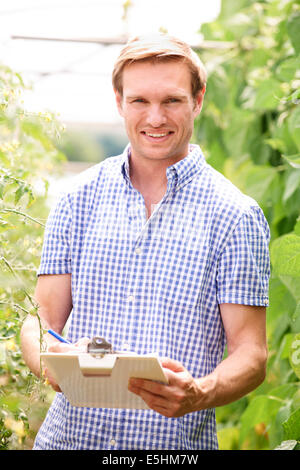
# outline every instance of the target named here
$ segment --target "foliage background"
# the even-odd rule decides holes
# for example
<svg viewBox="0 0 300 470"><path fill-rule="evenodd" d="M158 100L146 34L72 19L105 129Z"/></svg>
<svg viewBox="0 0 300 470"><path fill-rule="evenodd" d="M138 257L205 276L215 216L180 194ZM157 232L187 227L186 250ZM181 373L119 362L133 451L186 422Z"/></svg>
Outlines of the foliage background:
<svg viewBox="0 0 300 470"><path fill-rule="evenodd" d="M195 126L194 140L200 143L209 163L221 172L246 193L255 198L261 206L269 222L272 237L270 246L272 269L267 325L269 356L266 380L258 389L237 402L217 409L218 436L221 449L272 449L281 446L287 449L297 449L300 441L300 168L300 2L288 0L223 0L220 15L216 21L202 26L201 31L206 40L218 41L219 48L200 52L208 71L208 84L203 111ZM21 100L24 84L21 77L3 65L0 70L0 287L0 449L28 449L53 396L52 392L30 374L21 357L19 337L21 323L26 315L37 313L32 297L42 243L44 225L49 209L47 205L47 175L59 172L60 164L64 157L58 149L63 147L58 139L62 129L52 114L28 114L23 109Z"/></svg>
<svg viewBox="0 0 300 470"><path fill-rule="evenodd" d="M202 26L201 30L206 40L219 41L220 49L212 51L205 51L200 55L207 67L208 83L204 107L195 131L195 140L200 143L210 164L220 171L247 194L257 200L266 215L271 231L271 242L270 246L272 269L270 285L270 306L267 312L267 329L269 352L268 370L266 380L257 390L235 403L217 410L220 447L226 449L273 449L284 441L287 448L296 448L300 437L300 392L299 388L300 364L300 217L300 5L299 1L271 0L257 2L246 0L223 0L220 15L216 21ZM221 49L224 42L230 47Z"/></svg>
<svg viewBox="0 0 300 470"><path fill-rule="evenodd" d="M48 182L46 176L58 173L60 163L64 158L55 145L62 127L50 113L30 114L23 110L22 95L26 87L20 75L2 65L0 69L0 243L0 419L0 449L15 449L28 448L39 424L45 413L51 399L51 392L35 379L23 362L20 350L20 329L23 319L29 314L36 315L36 307L32 297L36 281L36 271L38 266L42 243L44 226L48 214L47 197Z"/></svg>

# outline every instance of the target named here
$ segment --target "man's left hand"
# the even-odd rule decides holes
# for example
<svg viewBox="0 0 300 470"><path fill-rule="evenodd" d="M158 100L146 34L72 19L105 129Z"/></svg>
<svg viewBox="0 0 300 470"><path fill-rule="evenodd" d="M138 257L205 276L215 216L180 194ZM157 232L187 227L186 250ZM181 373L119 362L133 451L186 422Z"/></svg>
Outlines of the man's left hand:
<svg viewBox="0 0 300 470"><path fill-rule="evenodd" d="M201 391L197 382L179 361L167 358L161 360L162 367L168 380L168 384L163 384L153 381L145 379L135 378L130 378L128 389L142 398L151 409L167 417L179 417L197 410L197 404L201 395Z"/></svg>

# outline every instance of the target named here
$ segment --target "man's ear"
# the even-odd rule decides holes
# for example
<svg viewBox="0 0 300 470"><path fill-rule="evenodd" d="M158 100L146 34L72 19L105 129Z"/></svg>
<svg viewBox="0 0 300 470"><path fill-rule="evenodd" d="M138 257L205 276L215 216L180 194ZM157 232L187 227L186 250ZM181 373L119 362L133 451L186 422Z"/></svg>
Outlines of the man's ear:
<svg viewBox="0 0 300 470"><path fill-rule="evenodd" d="M118 110L120 115L123 117L123 108L122 106L123 98L120 92L116 90L114 90L115 96L117 107Z"/></svg>
<svg viewBox="0 0 300 470"><path fill-rule="evenodd" d="M199 115L201 111L203 103L205 93L206 89L206 88L205 84L198 94L195 99L195 108L194 106L195 117Z"/></svg>

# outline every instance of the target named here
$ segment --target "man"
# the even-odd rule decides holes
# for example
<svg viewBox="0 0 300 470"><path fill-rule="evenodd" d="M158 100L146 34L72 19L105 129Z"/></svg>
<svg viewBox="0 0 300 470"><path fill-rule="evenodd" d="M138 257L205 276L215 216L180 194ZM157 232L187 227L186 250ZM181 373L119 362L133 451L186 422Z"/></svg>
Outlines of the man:
<svg viewBox="0 0 300 470"><path fill-rule="evenodd" d="M130 144L121 156L110 158L88 170L83 181L63 195L49 216L36 292L40 316L44 325L61 333L71 313L67 338L79 348L84 337L103 336L116 348L133 350L140 354L158 351L168 379L168 385L140 379L131 379L128 386L130 391L141 396L150 409L144 410L78 408L71 406L62 393L58 393L36 438L35 449L214 449L218 448L214 407L232 402L255 388L264 380L267 354L265 327L265 308L268 303L269 258L268 253L269 232L267 223L258 205L207 164L199 147L190 144L194 121L201 111L206 83L206 74L202 64L186 44L163 34L157 38L136 38L123 49L115 65L113 81L118 109L124 120ZM39 329L37 319L28 316L22 330L22 344L24 357L31 370L39 375ZM45 335L50 351L62 351L69 347ZM53 388L59 391L58 385L48 376ZM222 360L226 341L228 356Z"/></svg>

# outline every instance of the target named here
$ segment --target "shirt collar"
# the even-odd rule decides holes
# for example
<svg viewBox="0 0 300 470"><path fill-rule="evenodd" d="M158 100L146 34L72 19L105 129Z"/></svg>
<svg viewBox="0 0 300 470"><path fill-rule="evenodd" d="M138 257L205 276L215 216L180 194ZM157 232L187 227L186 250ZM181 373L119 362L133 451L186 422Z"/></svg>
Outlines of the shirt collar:
<svg viewBox="0 0 300 470"><path fill-rule="evenodd" d="M176 186L180 186L186 183L192 179L195 174L199 173L204 166L205 159L201 150L199 146L194 144L189 144L189 151L186 157L185 157L173 165L167 168L166 174L168 181L176 177ZM121 163L121 168L122 174L125 179L127 183L130 183L130 169L129 164L130 160L131 150L130 144L128 144L125 149L122 156Z"/></svg>
<svg viewBox="0 0 300 470"><path fill-rule="evenodd" d="M129 163L131 151L130 146L130 144L128 144L125 148L122 155L121 162L121 171L123 176L127 183L130 183L130 172Z"/></svg>

